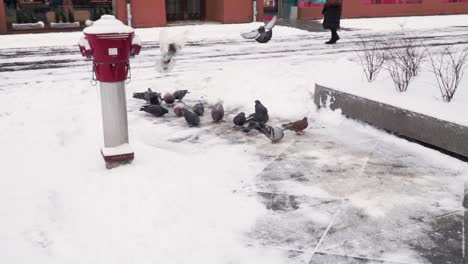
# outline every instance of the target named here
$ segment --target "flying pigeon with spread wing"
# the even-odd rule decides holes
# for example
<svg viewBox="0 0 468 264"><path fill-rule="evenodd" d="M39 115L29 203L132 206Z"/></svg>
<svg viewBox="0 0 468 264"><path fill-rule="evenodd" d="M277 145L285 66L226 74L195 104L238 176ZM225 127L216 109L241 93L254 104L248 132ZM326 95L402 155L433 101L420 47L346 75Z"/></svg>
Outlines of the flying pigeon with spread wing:
<svg viewBox="0 0 468 264"><path fill-rule="evenodd" d="M249 32L243 33L241 33L241 36L246 39L255 39L257 42L262 43L266 43L271 40L272 36L272 30L275 25L277 20L277 16L274 16L272 20L271 20L263 26L261 26L257 29Z"/></svg>

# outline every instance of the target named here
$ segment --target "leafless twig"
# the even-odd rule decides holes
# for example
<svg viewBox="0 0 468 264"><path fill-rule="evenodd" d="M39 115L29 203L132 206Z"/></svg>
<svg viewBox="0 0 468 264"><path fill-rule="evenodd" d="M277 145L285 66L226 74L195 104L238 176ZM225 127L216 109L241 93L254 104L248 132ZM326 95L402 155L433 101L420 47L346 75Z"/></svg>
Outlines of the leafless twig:
<svg viewBox="0 0 468 264"><path fill-rule="evenodd" d="M429 56L431 63L431 70L434 74L436 78L438 86L442 96L442 99L446 102L450 102L457 90L464 74L468 57L468 47L459 52L453 50L447 47L435 54Z"/></svg>
<svg viewBox="0 0 468 264"><path fill-rule="evenodd" d="M384 50L385 50L381 42L377 39L365 40L362 38L356 43L357 49L356 51L365 74L368 82L376 81L375 80L383 65L385 60Z"/></svg>

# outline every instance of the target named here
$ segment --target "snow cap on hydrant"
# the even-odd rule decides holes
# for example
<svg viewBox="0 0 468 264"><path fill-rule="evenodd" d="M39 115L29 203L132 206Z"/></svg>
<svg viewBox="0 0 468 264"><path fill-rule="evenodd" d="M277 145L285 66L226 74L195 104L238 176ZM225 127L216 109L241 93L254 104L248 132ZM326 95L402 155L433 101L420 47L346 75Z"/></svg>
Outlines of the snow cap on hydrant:
<svg viewBox="0 0 468 264"><path fill-rule="evenodd" d="M103 15L99 20L95 21L92 25L88 27L83 30L83 33L88 34L110 34L114 33L119 34L129 34L134 33L134 29L131 27L124 25L121 21L117 19L112 15Z"/></svg>

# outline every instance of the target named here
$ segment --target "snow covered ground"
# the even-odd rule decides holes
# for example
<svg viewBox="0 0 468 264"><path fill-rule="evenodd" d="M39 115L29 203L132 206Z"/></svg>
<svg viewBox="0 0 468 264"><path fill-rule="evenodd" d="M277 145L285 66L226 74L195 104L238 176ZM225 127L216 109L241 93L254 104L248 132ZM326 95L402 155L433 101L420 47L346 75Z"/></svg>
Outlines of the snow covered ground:
<svg viewBox="0 0 468 264"><path fill-rule="evenodd" d="M450 219L461 225L463 190L463 182L468 176L467 164L343 118L336 113L317 112L311 99L315 82L330 84L365 79L355 63L352 42L362 35L386 34L395 30L391 19L361 19L342 22L357 30L343 32L341 45L323 46L329 33L312 33L285 27L275 28L273 41L265 45L241 39L239 33L256 27L252 24L187 26L166 28L171 33L183 34L187 41L173 72L163 75L155 71L154 65L160 54L158 44L159 28L136 30L143 42L143 51L132 62L132 82L128 84L129 134L136 156L132 165L106 170L99 152L102 141L98 88L90 86L90 62L82 59L76 44L81 33L59 33L0 36L0 147L0 249L0 262L5 263L286 263L360 263L360 258L382 263L433 263L426 254L441 242L430 239L437 219ZM223 101L228 113L223 124L212 124L206 115L200 128L189 128L183 120L171 114L158 119L139 111L142 101L131 98L131 93L148 89L163 92L189 88L188 103ZM231 118L239 111L252 112L254 99L260 99L269 109L272 125L309 116L311 127L303 137L288 133L281 144L272 144L262 136L254 133L246 135L232 128ZM442 17L408 19L420 35L434 36L433 42L465 41L467 32L464 24L468 16L446 16ZM457 238L446 255L458 260L461 255L461 227ZM462 103L467 93L461 90L455 99ZM440 21L432 28L427 27L427 19Z"/></svg>

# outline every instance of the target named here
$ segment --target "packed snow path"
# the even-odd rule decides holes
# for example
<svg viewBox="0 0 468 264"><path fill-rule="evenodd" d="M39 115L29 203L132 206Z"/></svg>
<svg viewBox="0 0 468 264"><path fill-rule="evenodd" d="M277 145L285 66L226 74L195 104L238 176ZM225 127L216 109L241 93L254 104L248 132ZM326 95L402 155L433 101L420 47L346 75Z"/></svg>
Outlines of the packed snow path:
<svg viewBox="0 0 468 264"><path fill-rule="evenodd" d="M436 152L392 136L326 111L317 112L312 101L314 78L320 75L320 64L354 54L351 43L361 36L382 36L398 30L378 28L382 20L372 20L373 30L357 27L343 33L339 46L326 46L322 44L328 37L328 32L311 33L277 26L271 43L264 45L240 39L239 32L251 29L253 25L228 25L169 28L178 32L189 31L188 40L173 72L163 75L155 72L154 65L159 56L157 37L159 29L137 30L142 37L144 48L140 56L132 60L132 80L128 86L129 131L136 158L131 165L106 171L99 150L102 139L99 104L95 87L90 86L90 62L81 58L76 45L80 33L0 36L0 147L0 211L0 259L2 263L278 263L332 264L349 263L461 263L464 255L463 186L468 173L466 164ZM189 128L182 118L176 119L172 112L163 118L154 118L138 110L143 101L131 99L131 94L149 88L161 92L190 89L186 103L224 101L228 113L223 123L213 125L207 112L200 128ZM265 137L254 132L245 134L232 127L231 118L240 111L252 112L254 99L260 99L269 109L272 125L309 116L310 127L302 137L288 132L280 144L271 144ZM412 29L418 36L428 38L431 45L449 43L466 45L468 30L457 22L451 23L438 23L438 30L423 27ZM468 21L466 16L461 16L460 21Z"/></svg>

